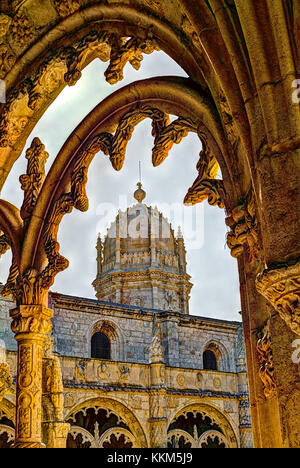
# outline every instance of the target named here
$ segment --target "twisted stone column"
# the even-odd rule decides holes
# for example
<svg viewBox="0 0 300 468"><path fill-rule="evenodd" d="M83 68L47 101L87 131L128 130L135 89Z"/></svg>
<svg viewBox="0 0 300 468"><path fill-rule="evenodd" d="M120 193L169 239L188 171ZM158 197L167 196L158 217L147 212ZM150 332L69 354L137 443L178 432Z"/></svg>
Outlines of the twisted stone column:
<svg viewBox="0 0 300 468"><path fill-rule="evenodd" d="M11 311L10 315L13 320L12 325L12 330L15 334L15 338L18 344L18 361L17 384L16 411L16 429L15 448L46 448L42 442L42 376L43 354L43 347L46 337L50 333L52 325L50 320L53 316L53 311L41 305L23 305Z"/></svg>

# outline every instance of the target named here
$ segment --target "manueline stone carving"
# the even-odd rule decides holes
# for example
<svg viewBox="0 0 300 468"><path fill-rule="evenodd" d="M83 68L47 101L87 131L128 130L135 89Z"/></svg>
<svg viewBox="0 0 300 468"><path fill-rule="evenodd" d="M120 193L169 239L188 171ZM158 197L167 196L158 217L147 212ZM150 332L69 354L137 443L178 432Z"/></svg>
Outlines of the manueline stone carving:
<svg viewBox="0 0 300 468"><path fill-rule="evenodd" d="M203 148L200 154L200 158L197 164L197 170L199 175L185 197L184 204L189 205L194 205L202 202L206 199L208 199L208 203L213 206L218 206L221 208L225 208L225 200L226 198L224 184L222 180L218 180L216 179L219 169L219 165L209 146L207 138L202 132L199 136L202 142Z"/></svg>
<svg viewBox="0 0 300 468"><path fill-rule="evenodd" d="M67 58L67 70L64 76L65 82L70 86L75 85L82 76L81 72L84 66L88 61L90 56L95 56L104 62L109 61L111 53L112 34L106 32L94 30L87 35L85 35L75 48L69 48L69 52Z"/></svg>
<svg viewBox="0 0 300 468"><path fill-rule="evenodd" d="M145 38L136 38L134 37L129 39L119 38L119 37L112 41L112 47L110 60L110 64L105 73L106 80L111 84L115 84L122 80L124 76L123 73L125 65L129 62L134 69L139 70L143 59L143 54L149 55L155 51L159 51L160 49L150 32Z"/></svg>
<svg viewBox="0 0 300 468"><path fill-rule="evenodd" d="M42 143L39 138L34 138L34 139L30 147L26 152L26 159L28 160L27 173L24 175L20 176L21 187L24 192L24 201L20 212L22 218L26 224L30 219L35 206L41 188L45 178L45 165L49 155L45 150L45 147Z"/></svg>
<svg viewBox="0 0 300 468"><path fill-rule="evenodd" d="M137 125L147 118L152 118L152 134L155 139L155 144L158 139L162 131L169 122L169 116L160 110L149 106L135 106L121 118L117 129L114 135L111 148L109 152L110 156L110 160L115 170L121 170L124 164L127 145L131 138L134 130Z"/></svg>
<svg viewBox="0 0 300 468"><path fill-rule="evenodd" d="M276 383L274 373L274 369L272 347L270 331L270 321L268 321L263 329L260 333L261 337L259 339L257 343L258 358L260 364L259 375L263 383L264 389L264 393L267 398L272 398L276 393Z"/></svg>
<svg viewBox="0 0 300 468"><path fill-rule="evenodd" d="M256 285L258 292L262 294L272 305L277 310L281 317L296 335L300 335L300 261L294 265L275 269L266 270L257 277Z"/></svg>
<svg viewBox="0 0 300 468"><path fill-rule="evenodd" d="M163 163L167 157L174 144L178 144L191 132L197 132L197 126L190 118L180 117L166 126L162 130L157 137L155 141L155 145L152 152L152 161L154 166L156 167Z"/></svg>
<svg viewBox="0 0 300 468"><path fill-rule="evenodd" d="M81 72L83 68L91 59L96 57L105 62L111 61L105 74L107 81L113 84L123 79L123 70L128 61L134 68L139 69L143 58L143 54L149 54L158 49L155 41L150 32L146 32L143 37L135 38L121 37L106 31L100 30L95 25L95 30L90 32L72 46L66 46L58 47L54 53L52 49L36 71L22 81L7 97L5 106L2 112L0 124L0 147L13 146L21 135L33 113L38 111L64 82L70 86L74 85L81 77ZM15 41L19 43L25 43L33 37L33 31L27 19L17 14L14 18L11 29ZM0 75L4 76L14 64L16 59L7 46L2 44L0 48Z"/></svg>
<svg viewBox="0 0 300 468"><path fill-rule="evenodd" d="M258 221L256 211L256 203L254 191L251 189L249 193L231 213L226 220L227 226L231 228L231 232L227 235L227 242L228 246L231 250L231 254L234 258L238 258L244 251L244 245L246 248L246 252L251 263L259 256L259 247L260 243L259 240Z"/></svg>

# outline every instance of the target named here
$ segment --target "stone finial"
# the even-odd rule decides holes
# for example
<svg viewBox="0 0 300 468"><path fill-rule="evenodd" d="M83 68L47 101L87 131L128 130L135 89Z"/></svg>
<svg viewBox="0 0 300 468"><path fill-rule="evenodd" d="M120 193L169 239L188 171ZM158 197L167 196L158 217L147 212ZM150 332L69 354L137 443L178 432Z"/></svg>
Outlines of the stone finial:
<svg viewBox="0 0 300 468"><path fill-rule="evenodd" d="M182 231L181 226L178 227L178 231L177 238L179 239L183 239L183 235Z"/></svg>
<svg viewBox="0 0 300 468"><path fill-rule="evenodd" d="M140 203L144 202L143 201L146 197L146 192L142 189L142 185L140 181L137 185L138 186L138 190L136 190L134 194L134 198Z"/></svg>

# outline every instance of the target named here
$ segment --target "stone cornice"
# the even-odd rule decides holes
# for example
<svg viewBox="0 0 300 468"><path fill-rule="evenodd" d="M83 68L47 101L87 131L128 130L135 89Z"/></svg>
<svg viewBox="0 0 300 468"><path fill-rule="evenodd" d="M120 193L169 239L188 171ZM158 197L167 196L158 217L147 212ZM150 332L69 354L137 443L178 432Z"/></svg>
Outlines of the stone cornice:
<svg viewBox="0 0 300 468"><path fill-rule="evenodd" d="M127 386L125 385L119 386L107 384L91 383L79 383L72 381L64 380L64 387L65 389L100 390L106 393L109 392L116 392L141 393L148 394L154 391L152 388L145 388L134 386ZM215 392L207 390L181 389L166 388L165 392L167 395L186 396L194 396L216 398L226 399L237 400L239 399L239 395L235 393L223 392Z"/></svg>

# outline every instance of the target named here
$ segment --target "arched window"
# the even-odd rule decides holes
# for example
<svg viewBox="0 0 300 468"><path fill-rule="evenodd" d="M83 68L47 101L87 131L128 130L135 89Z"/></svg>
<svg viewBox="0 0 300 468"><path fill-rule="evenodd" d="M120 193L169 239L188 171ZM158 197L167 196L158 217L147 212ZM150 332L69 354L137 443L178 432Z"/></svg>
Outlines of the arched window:
<svg viewBox="0 0 300 468"><path fill-rule="evenodd" d="M214 352L209 349L205 351L204 352L203 357L203 361L204 369L206 370L210 370L217 371L217 358Z"/></svg>
<svg viewBox="0 0 300 468"><path fill-rule="evenodd" d="M95 359L107 359L107 360L111 359L111 346L109 338L105 334L101 332L97 332L92 336L91 347L91 357Z"/></svg>

